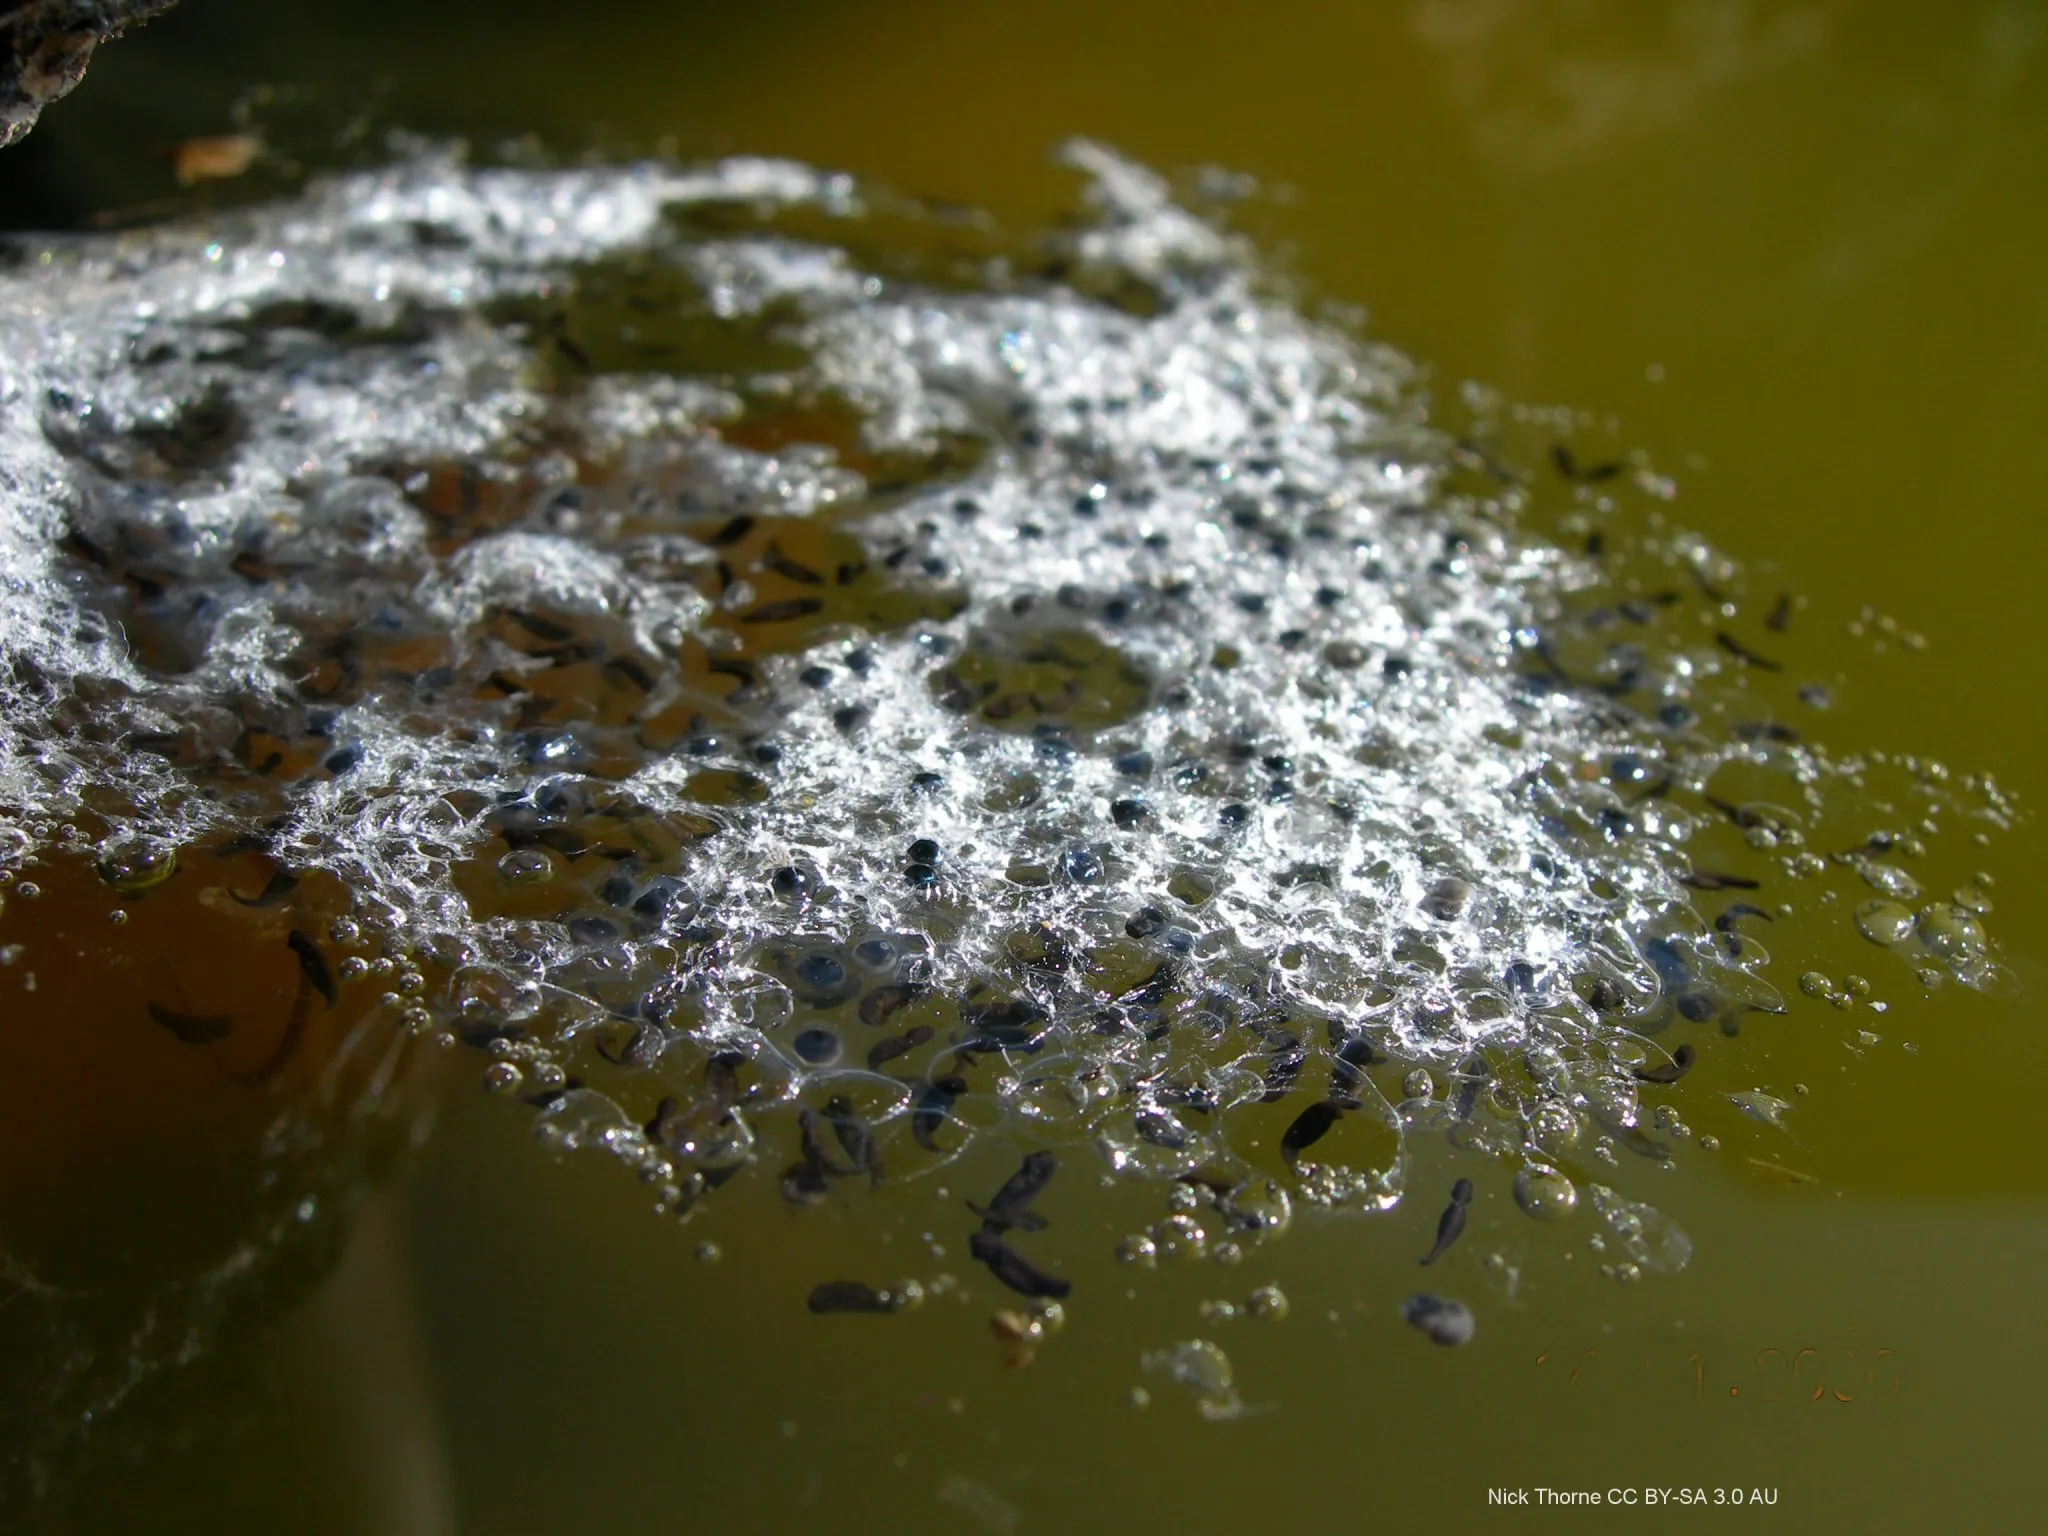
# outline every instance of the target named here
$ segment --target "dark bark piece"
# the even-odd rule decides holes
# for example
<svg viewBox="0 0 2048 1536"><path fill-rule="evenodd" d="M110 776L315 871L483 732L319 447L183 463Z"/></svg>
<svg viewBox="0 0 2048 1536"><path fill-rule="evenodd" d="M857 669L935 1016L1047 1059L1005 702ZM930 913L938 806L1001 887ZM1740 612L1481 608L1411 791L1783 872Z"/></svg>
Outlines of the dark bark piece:
<svg viewBox="0 0 2048 1536"><path fill-rule="evenodd" d="M0 0L0 147L11 145L27 135L44 107L67 93L81 81L96 45L120 35L124 29L168 10L176 0Z"/></svg>

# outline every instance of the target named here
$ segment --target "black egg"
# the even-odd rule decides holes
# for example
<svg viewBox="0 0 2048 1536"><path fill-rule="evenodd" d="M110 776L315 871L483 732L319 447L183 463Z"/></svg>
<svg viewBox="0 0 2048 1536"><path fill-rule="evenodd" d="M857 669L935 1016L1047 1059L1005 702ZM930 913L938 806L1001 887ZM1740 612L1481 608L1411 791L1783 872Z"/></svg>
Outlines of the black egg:
<svg viewBox="0 0 2048 1536"><path fill-rule="evenodd" d="M795 967L796 977L807 986L822 990L835 989L845 978L845 967L838 959L828 954L817 953L805 956Z"/></svg>
<svg viewBox="0 0 2048 1536"><path fill-rule="evenodd" d="M811 1028L799 1032L792 1041L792 1049L799 1059L810 1066L827 1066L835 1063L841 1058L841 1046L839 1038L831 1029Z"/></svg>

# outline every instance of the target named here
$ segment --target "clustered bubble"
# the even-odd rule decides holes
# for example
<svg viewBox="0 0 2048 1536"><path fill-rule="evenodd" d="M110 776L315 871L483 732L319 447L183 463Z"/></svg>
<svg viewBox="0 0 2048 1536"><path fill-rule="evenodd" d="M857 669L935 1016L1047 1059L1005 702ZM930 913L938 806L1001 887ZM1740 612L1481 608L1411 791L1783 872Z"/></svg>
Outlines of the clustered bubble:
<svg viewBox="0 0 2048 1536"><path fill-rule="evenodd" d="M614 1155L683 1216L757 1166L798 1206L943 1165L981 1134L1094 1150L1109 1170L1174 1190L1165 1216L1118 1247L1129 1263L1237 1258L1287 1229L1295 1203L1382 1210L1400 1200L1413 1135L1520 1163L1518 1206L1553 1221L1580 1203L1561 1161L1669 1160L1642 1102L1724 1036L1787 1007L1767 976L1777 888L1842 872L1867 886L1854 927L1932 982L1989 980L1988 879L1929 901L1911 870L1938 812L1980 830L2012 817L1998 786L1913 757L1832 759L1785 720L1799 694L1743 606L1740 571L1694 536L1609 517L1616 495L1667 493L1647 466L1555 464L1570 517L1541 529L1529 477L1430 421L1401 359L1292 305L1241 240L1175 203L1164 181L1092 144L1070 145L1090 214L1047 238L935 220L843 178L780 162L481 171L431 152L197 228L54 242L0 282L0 544L14 601L0 618L0 788L9 868L71 847L120 894L140 897L199 846L261 848L285 879L321 870L355 895L336 941L391 944L389 1009L488 1058L484 1083L531 1108L547 1144ZM1583 1186L1631 1274L1682 1265L1684 1234L1598 1182ZM1220 1350L1187 1343L1157 1364L1219 1416L1237 1405ZM1870 831L1877 776L1899 779L1897 827ZM1810 972L1799 990L1849 1004L1869 995Z"/></svg>

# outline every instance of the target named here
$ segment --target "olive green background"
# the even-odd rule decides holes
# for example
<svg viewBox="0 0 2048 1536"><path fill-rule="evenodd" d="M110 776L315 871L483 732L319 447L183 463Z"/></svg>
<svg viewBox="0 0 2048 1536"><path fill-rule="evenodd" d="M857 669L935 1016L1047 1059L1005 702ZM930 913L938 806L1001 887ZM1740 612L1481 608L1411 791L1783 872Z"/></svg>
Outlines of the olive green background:
<svg viewBox="0 0 2048 1536"><path fill-rule="evenodd" d="M1058 210L1072 185L1046 151L1079 131L1163 168L1223 164L1277 191L1252 219L1308 294L1363 304L1372 330L1426 364L1440 391L1479 379L1518 401L1577 406L1678 479L1674 515L1809 602L1785 642L1809 674L1839 680L1825 740L1927 752L2041 803L2048 367L2048 5L2010 1L1768 4L1628 0L1196 3L502 4L193 0L110 49L22 149L0 157L0 220L69 224L178 197L160 146L229 127L235 94L260 81L316 88L290 110L496 139L530 131L555 151L787 154L1026 220ZM2048 1243L2042 828L2033 820L1970 858L1999 877L1991 928L2011 977L1999 996L1925 995L1901 965L1851 941L1778 954L1785 980L1809 964L1868 973L1892 1012L1852 1020L1807 999L1699 1068L1674 1102L1727 1142L1654 1186L1698 1246L1685 1273L1626 1287L1554 1262L1509 1306L1478 1267L1484 1252L1564 1251L1491 1183L1437 1285L1474 1302L1480 1334L1468 1350L1435 1351L1396 1321L1452 1170L1423 1148L1411 1202L1382 1221L1311 1221L1236 1272L1206 1265L1137 1278L1108 1259L1114 1236L1144 1218L1130 1191L1095 1191L1077 1159L1043 1204L1074 1255L1072 1322L1027 1371L1001 1372L979 1307L939 1302L910 1317L809 1319L800 1296L823 1273L923 1273L924 1189L794 1217L673 1229L609 1166L548 1163L506 1106L460 1091L404 1207L450 1482L464 1530L1093 1530L1629 1528L2041 1529ZM377 1454L347 1441L288 1350L270 1360L271 1398L234 1455L150 1468L104 1494L104 1516L195 1529L373 1529ZM1141 1350L1200 1334L1231 1351L1252 1416L1215 1426L1156 1380L1149 1410L1126 1406ZM1490 1510L1488 1487L1776 1489L1767 1509ZM1293 1300L1285 1323L1200 1323L1194 1303L1272 1280ZM1785 1132L1741 1122L1720 1092L1808 1083ZM1929 639L1918 654L1845 629L1865 605ZM1754 1177L1749 1155L1818 1174L1806 1188ZM954 1193L999 1181L1007 1152L991 1147ZM1843 1046L1855 1026L1884 1036L1860 1057ZM965 1229L934 1234L964 1270Z"/></svg>

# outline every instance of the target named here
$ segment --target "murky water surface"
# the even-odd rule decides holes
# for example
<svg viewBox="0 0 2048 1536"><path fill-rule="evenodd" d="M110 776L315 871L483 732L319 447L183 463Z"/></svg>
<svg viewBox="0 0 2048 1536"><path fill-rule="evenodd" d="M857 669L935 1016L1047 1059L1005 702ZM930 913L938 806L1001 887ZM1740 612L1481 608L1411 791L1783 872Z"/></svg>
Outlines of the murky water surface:
<svg viewBox="0 0 2048 1536"><path fill-rule="evenodd" d="M1027 33L906 6L567 25L539 14L495 42L407 17L416 50L367 103L360 8L252 42L197 6L119 46L5 170L18 223L141 224L136 233L17 245L5 292L13 879L5 900L11 1077L33 1086L7 1128L8 1436L77 1527L261 1524L320 1489L327 1528L602 1526L891 1529L1487 1519L1488 1487L1731 1489L1903 1529L1959 1496L2020 1518L2048 1174L2030 1088L2041 1059L2038 733L2023 700L2043 539L2025 443L2048 380L2042 15L2018 4L1920 18L1856 8L1395 6L1228 23L1146 8L1038 15ZM428 130L727 160L716 170L463 169L427 148L276 210L152 228L242 193L298 197L289 157L383 163L360 114ZM151 146L224 128L253 80L309 83L247 104L277 153L244 181L180 193ZM309 1312L285 1314L439 1102L423 1163Z"/></svg>

